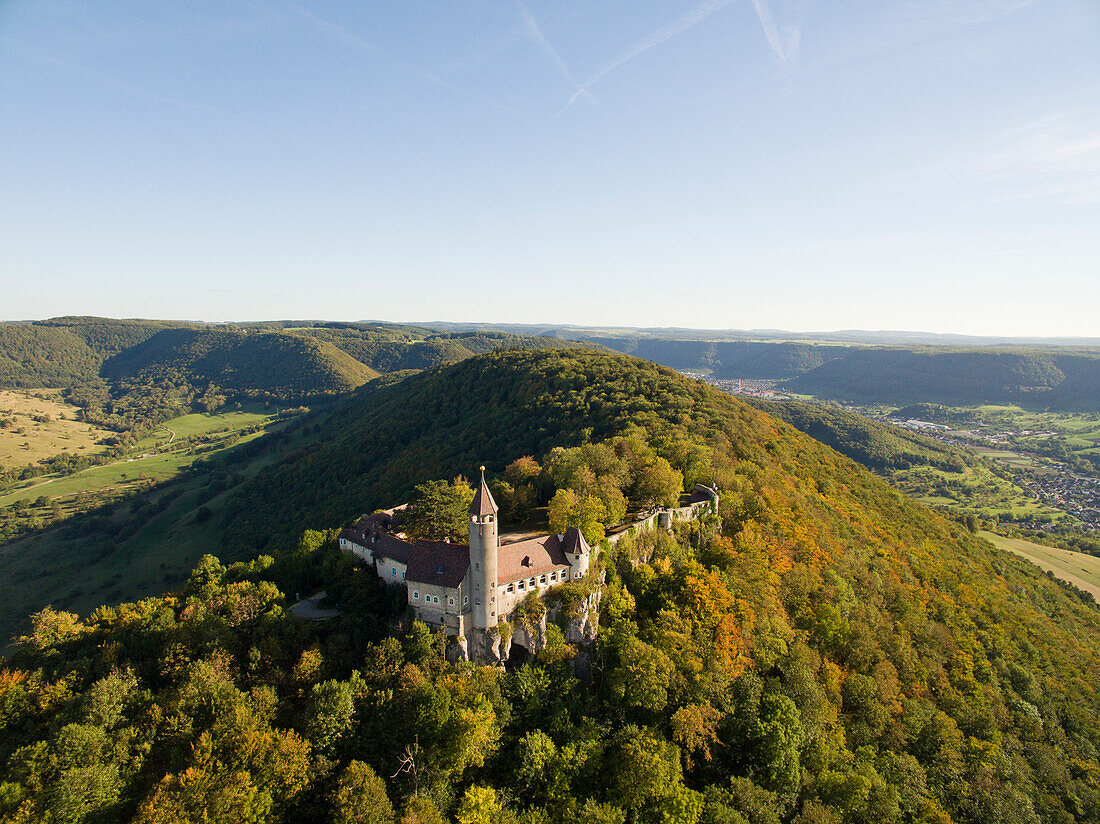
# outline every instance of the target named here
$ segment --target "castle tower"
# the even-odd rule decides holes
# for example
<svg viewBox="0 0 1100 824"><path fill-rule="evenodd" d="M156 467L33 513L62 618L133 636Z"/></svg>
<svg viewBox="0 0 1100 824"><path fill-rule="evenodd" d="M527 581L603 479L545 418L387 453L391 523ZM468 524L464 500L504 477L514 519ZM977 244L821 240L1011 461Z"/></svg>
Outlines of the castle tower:
<svg viewBox="0 0 1100 824"><path fill-rule="evenodd" d="M499 620L497 599L498 555L498 508L486 484L482 465L480 484L469 509L470 580L473 600L473 627L480 629L489 629L496 626Z"/></svg>

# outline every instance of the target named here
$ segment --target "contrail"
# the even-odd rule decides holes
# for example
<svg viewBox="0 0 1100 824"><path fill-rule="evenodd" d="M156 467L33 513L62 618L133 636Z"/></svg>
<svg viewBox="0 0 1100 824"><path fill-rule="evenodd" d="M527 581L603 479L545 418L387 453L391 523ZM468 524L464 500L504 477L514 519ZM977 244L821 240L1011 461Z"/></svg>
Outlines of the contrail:
<svg viewBox="0 0 1100 824"><path fill-rule="evenodd" d="M788 65L789 59L773 17L766 0L752 0L755 10L764 30L765 36L772 50L784 65Z"/></svg>
<svg viewBox="0 0 1100 824"><path fill-rule="evenodd" d="M567 103L555 116L559 116L569 109L582 94L588 93L591 87L601 80L607 74L652 48L659 45L693 27L730 4L734 0L707 0L673 21L639 41L619 57L588 79L572 96Z"/></svg>
<svg viewBox="0 0 1100 824"><path fill-rule="evenodd" d="M522 0L515 0L518 9L523 18L530 36L534 39L551 58L564 78L568 81L578 95L583 95L595 102L590 92L575 80L564 61L558 52L545 36L533 14Z"/></svg>

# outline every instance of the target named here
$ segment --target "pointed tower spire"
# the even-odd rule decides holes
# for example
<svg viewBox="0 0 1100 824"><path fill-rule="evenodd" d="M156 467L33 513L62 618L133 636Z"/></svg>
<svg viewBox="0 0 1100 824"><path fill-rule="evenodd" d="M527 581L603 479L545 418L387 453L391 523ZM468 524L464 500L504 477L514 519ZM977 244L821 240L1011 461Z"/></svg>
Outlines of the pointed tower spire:
<svg viewBox="0 0 1100 824"><path fill-rule="evenodd" d="M484 473L485 467L480 466L481 476L480 483L467 514L480 518L490 515L497 515L498 508L485 481Z"/></svg>

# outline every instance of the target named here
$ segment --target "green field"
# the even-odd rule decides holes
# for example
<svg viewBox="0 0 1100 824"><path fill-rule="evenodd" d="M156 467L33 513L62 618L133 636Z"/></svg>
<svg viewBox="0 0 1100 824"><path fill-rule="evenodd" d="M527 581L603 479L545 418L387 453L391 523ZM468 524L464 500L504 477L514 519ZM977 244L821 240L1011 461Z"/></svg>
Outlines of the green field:
<svg viewBox="0 0 1100 824"><path fill-rule="evenodd" d="M1049 516L1057 521L1065 516L1060 510L1041 504L1019 487L994 473L986 465L967 466L963 472L951 473L930 467L920 467L892 472L889 477L891 483L907 494L927 504L947 506L957 511L988 518L1004 513L1010 513L1014 516Z"/></svg>
<svg viewBox="0 0 1100 824"><path fill-rule="evenodd" d="M138 443L135 456L109 464L90 468L69 476L42 476L0 496L0 508L19 500L33 500L43 495L52 500L61 499L84 492L93 493L149 481L161 482L174 477L204 454L210 454L210 450L182 443L184 439L215 434L226 435L258 425L268 424L274 420L274 412L247 411L243 410L221 413L185 415L164 423L164 428L176 434L172 450L158 453L149 453L159 444L163 449L172 436L159 432ZM262 434L263 430L242 437L239 442L246 442Z"/></svg>
<svg viewBox="0 0 1100 824"><path fill-rule="evenodd" d="M1089 593L1100 603L1100 558L1082 553L1069 550L1044 546L1021 539L1010 538L983 531L981 535L999 548L1025 558L1059 578Z"/></svg>
<svg viewBox="0 0 1100 824"><path fill-rule="evenodd" d="M137 442L136 450L150 449L159 444L165 444L173 437L168 433L173 433L176 440L219 432L243 430L252 426L266 424L275 418L275 408L255 405L238 410L213 413L193 413L170 420L161 425L153 434Z"/></svg>

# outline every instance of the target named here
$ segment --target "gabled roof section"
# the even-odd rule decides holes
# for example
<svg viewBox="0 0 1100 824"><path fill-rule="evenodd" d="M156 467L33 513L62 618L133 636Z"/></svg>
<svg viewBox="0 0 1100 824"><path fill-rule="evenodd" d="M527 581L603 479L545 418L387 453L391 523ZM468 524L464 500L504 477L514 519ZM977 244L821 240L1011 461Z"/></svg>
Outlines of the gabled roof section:
<svg viewBox="0 0 1100 824"><path fill-rule="evenodd" d="M428 584L450 588L457 588L466 576L469 565L469 547L465 545L452 544L444 542L422 540L416 542L409 557L406 578L410 582Z"/></svg>
<svg viewBox="0 0 1100 824"><path fill-rule="evenodd" d="M468 511L471 516L484 517L488 515L497 515L498 508L485 481L484 474L484 466L480 467L481 473L481 481Z"/></svg>

